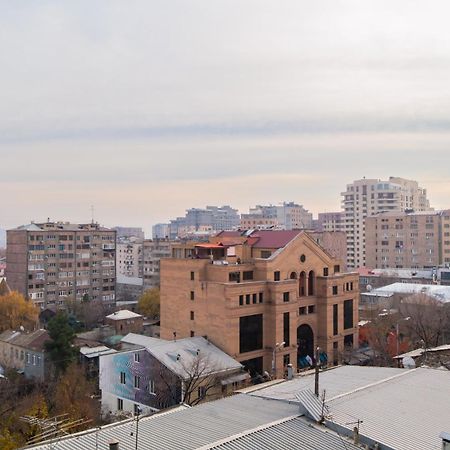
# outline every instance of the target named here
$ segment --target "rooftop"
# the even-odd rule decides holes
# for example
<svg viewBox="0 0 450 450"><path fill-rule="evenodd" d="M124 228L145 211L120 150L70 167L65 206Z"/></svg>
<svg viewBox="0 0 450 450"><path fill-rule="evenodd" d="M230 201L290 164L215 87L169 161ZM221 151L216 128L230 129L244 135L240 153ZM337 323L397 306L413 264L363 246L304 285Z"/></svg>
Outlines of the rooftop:
<svg viewBox="0 0 450 450"><path fill-rule="evenodd" d="M115 231L101 226L97 223L79 224L75 224L68 222L54 222L36 223L32 222L32 223L20 226L14 230L37 231L89 231L93 230L100 231Z"/></svg>
<svg viewBox="0 0 450 450"><path fill-rule="evenodd" d="M43 351L45 342L51 339L50 338L47 331L43 329L28 333L21 331L7 330L0 334L0 341L7 342L11 344L15 345L32 350L39 351Z"/></svg>
<svg viewBox="0 0 450 450"><path fill-rule="evenodd" d="M450 286L418 284L414 283L402 283L398 282L386 286L374 289L369 293L365 293L364 295L390 294L423 294L432 297L441 302L450 302Z"/></svg>
<svg viewBox="0 0 450 450"><path fill-rule="evenodd" d="M129 319L142 318L143 316L141 315L128 310L119 310L105 317L108 319L113 320L125 320Z"/></svg>

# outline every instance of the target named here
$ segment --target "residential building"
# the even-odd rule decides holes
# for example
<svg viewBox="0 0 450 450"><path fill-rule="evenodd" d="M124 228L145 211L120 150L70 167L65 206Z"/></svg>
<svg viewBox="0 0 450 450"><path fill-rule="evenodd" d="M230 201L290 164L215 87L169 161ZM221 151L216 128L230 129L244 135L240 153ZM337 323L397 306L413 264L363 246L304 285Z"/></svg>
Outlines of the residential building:
<svg viewBox="0 0 450 450"><path fill-rule="evenodd" d="M136 238L136 239L141 240L145 239L145 235L143 230L141 229L143 228L135 227L128 227L116 226L118 227L113 227L112 230L115 230L117 234L117 238L118 240Z"/></svg>
<svg viewBox="0 0 450 450"><path fill-rule="evenodd" d="M137 306L138 301L143 293L143 278L137 277L129 277L118 274L116 282L116 305L119 306L119 304L134 304L134 306Z"/></svg>
<svg viewBox="0 0 450 450"><path fill-rule="evenodd" d="M351 346L358 341L358 273L341 273L342 262L331 256L306 233L298 230L282 231L260 231L245 232L221 232L208 243L190 243L173 245L171 258L161 260L161 338L168 339L173 337L206 336L214 344L240 362L254 374L261 374L265 371L281 376L289 363L296 369L302 367L307 356L313 359L317 345L331 362L337 362L345 346Z"/></svg>
<svg viewBox="0 0 450 450"><path fill-rule="evenodd" d="M403 212L397 211L380 213L366 218L366 263L369 268L411 268L415 269L430 268L450 264L450 210L417 212L409 210Z"/></svg>
<svg viewBox="0 0 450 450"><path fill-rule="evenodd" d="M361 179L347 185L346 191L341 194L343 198L342 202L344 217L344 228L347 234L347 265L349 269L367 266L365 253L366 239L365 219L368 216L387 211L402 211L410 209L417 211L425 211L430 210L426 190L418 186L416 181L391 176L387 181L376 179Z"/></svg>
<svg viewBox="0 0 450 450"><path fill-rule="evenodd" d="M240 218L237 210L226 205L221 207L213 206L208 206L204 209L198 208L192 208L187 210L185 216L170 221L170 239L183 238L195 232L207 232L214 233L223 230L231 230L239 228Z"/></svg>
<svg viewBox="0 0 450 450"><path fill-rule="evenodd" d="M4 367L14 369L24 374L26 378L32 378L43 382L49 374L50 365L45 352L45 344L50 338L46 330L41 329L29 333L20 331L8 330L0 334L0 365Z"/></svg>
<svg viewBox="0 0 450 450"><path fill-rule="evenodd" d="M117 273L127 277L143 278L143 240L136 238L122 238L117 240L116 249Z"/></svg>
<svg viewBox="0 0 450 450"><path fill-rule="evenodd" d="M100 388L102 392L102 411L108 414L133 413L139 408L144 413L153 412L183 403L194 405L202 401L220 398L232 389L242 387L244 381L248 378L248 374L242 371L242 365L227 355L202 337L198 337L168 341L130 333L122 339L122 352L100 357Z"/></svg>
<svg viewBox="0 0 450 450"><path fill-rule="evenodd" d="M327 212L325 213L319 213L316 227L317 231L326 231L331 232L344 231L344 212Z"/></svg>
<svg viewBox="0 0 450 450"><path fill-rule="evenodd" d="M170 230L170 224L168 223L159 223L152 226L152 238L153 240L162 239L167 239L169 238Z"/></svg>
<svg viewBox="0 0 450 450"><path fill-rule="evenodd" d="M143 244L143 291L154 288L159 288L160 282L160 262L162 258L166 258L171 256L171 242L167 239L155 239L153 240L145 240Z"/></svg>
<svg viewBox="0 0 450 450"><path fill-rule="evenodd" d="M125 335L129 333L141 333L143 330L143 323L144 317L141 315L131 311L127 310L119 310L105 317L105 324L113 327L117 335Z"/></svg>
<svg viewBox="0 0 450 450"><path fill-rule="evenodd" d="M249 214L241 214L240 229L278 229L282 230L305 229L312 229L313 215L301 205L291 202L284 202L280 205L259 205L250 209Z"/></svg>
<svg viewBox="0 0 450 450"><path fill-rule="evenodd" d="M64 307L65 301L84 300L102 300L106 306L113 306L115 301L116 268L115 264L116 244L116 232L102 227L97 223L83 224L73 224L61 222L48 222L46 223L34 223L7 231L7 277L10 288L19 291L42 309Z"/></svg>

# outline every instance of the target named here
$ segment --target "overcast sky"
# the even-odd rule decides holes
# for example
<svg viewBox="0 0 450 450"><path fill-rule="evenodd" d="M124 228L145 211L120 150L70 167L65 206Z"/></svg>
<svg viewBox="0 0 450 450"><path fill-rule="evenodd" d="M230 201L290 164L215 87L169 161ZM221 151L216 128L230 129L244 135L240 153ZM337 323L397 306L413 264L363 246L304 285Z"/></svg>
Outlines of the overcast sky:
<svg viewBox="0 0 450 450"><path fill-rule="evenodd" d="M281 1L246 0L44 1L0 0L0 228L9 228L34 220L91 220L91 205L95 205L95 218L105 225L140 225L148 231L151 225L182 214L187 207L229 203L243 211L260 202L297 201L315 213L340 209L340 194L348 183L361 177L386 178L391 175L417 179L427 190L433 207L450 209L450 4L447 0L428 2L411 0Z"/></svg>

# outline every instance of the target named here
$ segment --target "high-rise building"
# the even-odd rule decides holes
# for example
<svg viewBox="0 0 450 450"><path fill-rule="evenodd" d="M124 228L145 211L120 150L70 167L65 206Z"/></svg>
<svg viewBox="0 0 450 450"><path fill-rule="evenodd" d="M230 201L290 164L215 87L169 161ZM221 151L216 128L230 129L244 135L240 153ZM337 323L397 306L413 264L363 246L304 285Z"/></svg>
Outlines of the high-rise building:
<svg viewBox="0 0 450 450"><path fill-rule="evenodd" d="M385 212L366 218L366 263L369 268L387 268L430 268L450 263L450 209L445 211L405 212Z"/></svg>
<svg viewBox="0 0 450 450"><path fill-rule="evenodd" d="M47 307L62 307L67 300L102 300L106 306L114 306L115 300L116 268L115 264L116 244L116 232L93 223L87 224L75 224L60 222L49 222L45 223L34 223L7 231L7 265L6 274L10 288L19 291L43 309Z"/></svg>
<svg viewBox="0 0 450 450"><path fill-rule="evenodd" d="M240 229L277 229L281 230L308 229L312 229L313 218L312 214L301 205L291 202L284 202L280 205L258 205L250 209L248 214L241 214Z"/></svg>
<svg viewBox="0 0 450 450"><path fill-rule="evenodd" d="M144 232L142 228L136 227L126 227L118 226L111 229L117 231L117 238L118 240L122 239L126 239L135 238L143 240L145 237Z"/></svg>
<svg viewBox="0 0 450 450"><path fill-rule="evenodd" d="M169 237L170 229L170 224L166 223L159 223L152 226L152 239L166 239Z"/></svg>
<svg viewBox="0 0 450 450"><path fill-rule="evenodd" d="M237 210L226 205L221 207L213 206L208 206L204 209L196 208L192 208L186 211L186 215L170 221L170 239L182 238L197 232L208 232L211 234L224 230L231 230L239 228L240 218Z"/></svg>
<svg viewBox="0 0 450 450"><path fill-rule="evenodd" d="M168 339L205 335L214 344L239 361L253 373L274 372L280 377L289 363L296 368L307 367L318 345L331 363L337 362L344 347L358 343L358 274L341 272L341 261L328 254L304 231L285 231L221 232L207 243L188 242L172 245L172 258L161 259L161 338Z"/></svg>
<svg viewBox="0 0 450 450"><path fill-rule="evenodd" d="M325 213L319 213L317 223L317 231L324 232L335 232L344 231L344 212L327 212Z"/></svg>
<svg viewBox="0 0 450 450"><path fill-rule="evenodd" d="M388 181L384 181L376 179L361 179L347 185L346 191L341 194L343 196L344 228L347 234L347 268L352 269L366 265L365 248L365 220L367 216L386 211L403 211L409 209L420 211L431 210L425 189L419 187L416 181L391 176Z"/></svg>
<svg viewBox="0 0 450 450"><path fill-rule="evenodd" d="M136 238L118 238L117 241L116 257L117 263L117 273L129 277L142 278L143 274L143 240Z"/></svg>
<svg viewBox="0 0 450 450"><path fill-rule="evenodd" d="M153 288L159 288L160 284L160 262L162 258L167 258L171 256L171 242L167 239L156 239L152 240L145 240L143 244L143 291Z"/></svg>

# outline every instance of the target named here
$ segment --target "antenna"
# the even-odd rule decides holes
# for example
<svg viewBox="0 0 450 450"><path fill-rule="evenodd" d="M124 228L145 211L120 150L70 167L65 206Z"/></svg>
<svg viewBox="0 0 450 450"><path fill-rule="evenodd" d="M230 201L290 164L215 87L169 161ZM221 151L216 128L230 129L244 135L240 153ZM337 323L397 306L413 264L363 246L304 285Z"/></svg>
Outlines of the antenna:
<svg viewBox="0 0 450 450"><path fill-rule="evenodd" d="M91 216L92 224L94 224L94 205L91 205L90 210L91 208Z"/></svg>

